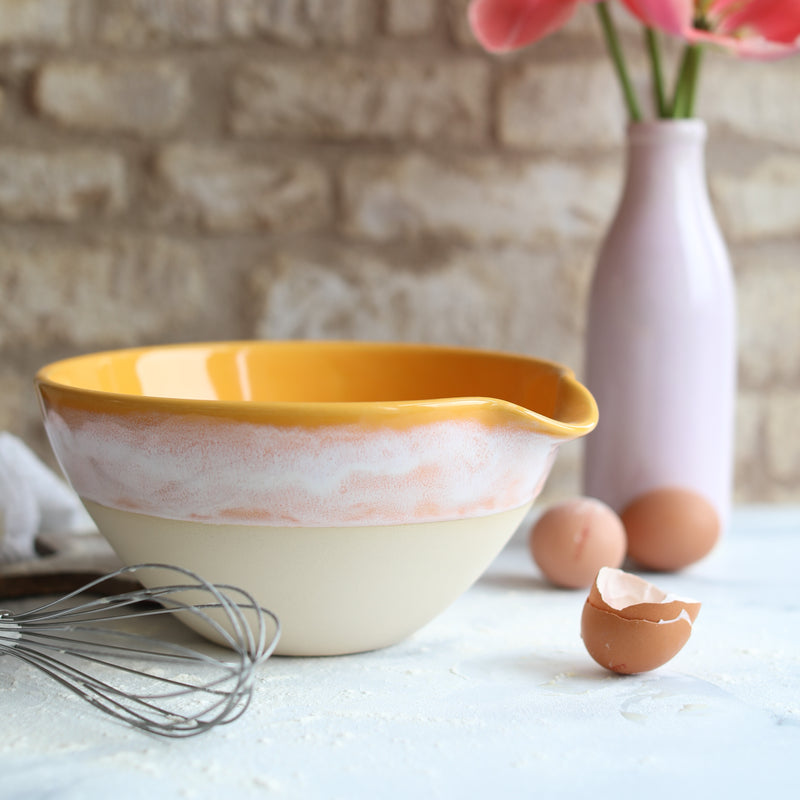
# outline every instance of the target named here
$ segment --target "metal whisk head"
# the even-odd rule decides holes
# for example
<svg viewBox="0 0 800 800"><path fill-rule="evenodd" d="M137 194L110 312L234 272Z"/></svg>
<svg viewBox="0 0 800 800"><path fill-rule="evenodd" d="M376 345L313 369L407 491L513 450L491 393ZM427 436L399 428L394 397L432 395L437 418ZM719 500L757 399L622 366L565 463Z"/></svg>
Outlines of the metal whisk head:
<svg viewBox="0 0 800 800"><path fill-rule="evenodd" d="M93 581L59 599L25 612L0 611L0 655L11 655L39 669L99 709L135 727L158 735L179 738L197 735L214 726L234 721L246 710L252 697L255 668L273 653L280 635L280 623L273 613L258 606L252 596L240 588L224 585L213 585L187 569L163 564L145 564L125 567ZM135 632L143 618L158 618L172 616L228 649L223 658L211 654L212 646L201 649ZM153 588L136 588L108 596L96 596L107 586L129 576Z"/></svg>

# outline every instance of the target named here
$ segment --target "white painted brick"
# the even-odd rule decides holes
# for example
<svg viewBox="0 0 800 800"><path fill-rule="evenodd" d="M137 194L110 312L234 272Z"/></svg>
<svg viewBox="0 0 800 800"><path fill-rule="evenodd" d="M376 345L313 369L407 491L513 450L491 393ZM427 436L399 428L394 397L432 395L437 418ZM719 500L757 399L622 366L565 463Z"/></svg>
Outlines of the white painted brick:
<svg viewBox="0 0 800 800"><path fill-rule="evenodd" d="M413 255L390 260L367 250L351 247L327 248L316 250L284 250L278 253L269 269L257 272L255 293L260 309L255 336L269 338L342 338L425 341L517 351L560 361L578 369L582 350L582 315L563 312L578 305L575 289L562 259L550 252L513 248L457 249L443 257L425 260Z"/></svg>
<svg viewBox="0 0 800 800"><path fill-rule="evenodd" d="M97 216L121 211L127 204L126 171L123 159L117 153L86 149L52 152L27 151L16 148L0 148L0 217L16 220L53 220L65 222L87 219L94 220Z"/></svg>
<svg viewBox="0 0 800 800"><path fill-rule="evenodd" d="M222 0L221 9L225 25L231 34L244 39L263 38L288 45L307 48L317 45L351 45L364 40L371 34L374 28L377 5L373 0L271 0Z"/></svg>
<svg viewBox="0 0 800 800"><path fill-rule="evenodd" d="M800 104L797 100L797 87L800 76L800 62L795 58L769 62L737 61L731 57L709 51L704 61L697 109L697 113L708 121L716 132L729 132L758 141L782 145L792 148L797 146L800 129Z"/></svg>
<svg viewBox="0 0 800 800"><path fill-rule="evenodd" d="M383 58L359 58L333 56L324 58L314 57L301 62L276 60L252 62L239 71L234 80L231 124L234 131L243 135L318 138L345 140L364 138L388 138L456 142L474 142L485 138L488 127L485 109L488 93L488 72L485 64L473 59L453 62Z"/></svg>
<svg viewBox="0 0 800 800"><path fill-rule="evenodd" d="M104 44L126 47L134 47L169 42L212 42L220 38L221 32L219 0L112 0L97 3L97 39ZM235 0L231 3L223 0L223 5L237 6L240 0Z"/></svg>
<svg viewBox="0 0 800 800"><path fill-rule="evenodd" d="M800 384L800 360L798 349L800 342L800 257L795 243L736 251L738 268L737 287L739 311L738 327L741 374L741 381L748 387L761 387L774 383L786 386Z"/></svg>
<svg viewBox="0 0 800 800"><path fill-rule="evenodd" d="M750 169L744 170L740 167L729 171L718 169L711 173L710 180L719 219L731 241L738 240L752 241L774 237L800 236L800 154L769 154Z"/></svg>
<svg viewBox="0 0 800 800"><path fill-rule="evenodd" d="M735 433L734 437L735 457L735 472L737 487L734 499L739 502L749 502L762 496L769 482L766 472L766 453L764 415L765 398L763 393L739 389L735 410Z"/></svg>
<svg viewBox="0 0 800 800"><path fill-rule="evenodd" d="M74 6L72 0L0 0L0 44L65 44L72 39L71 21Z"/></svg>
<svg viewBox="0 0 800 800"><path fill-rule="evenodd" d="M395 36L412 36L430 33L436 25L440 3L436 0L388 0L386 11L386 26L389 34Z"/></svg>
<svg viewBox="0 0 800 800"><path fill-rule="evenodd" d="M132 236L82 244L46 241L0 241L0 294L3 298L3 322L0 326L0 348L46 348L54 344L84 350L126 345L165 338L178 326L192 324L212 296L205 269L195 248L160 237Z"/></svg>
<svg viewBox="0 0 800 800"><path fill-rule="evenodd" d="M344 180L345 228L349 235L377 241L414 239L431 236L469 242L551 243L562 240L596 238L602 233L611 216L619 191L619 172L602 161L588 164L550 159L513 162L490 157L434 159L418 154L390 159L358 159L349 164Z"/></svg>
<svg viewBox="0 0 800 800"><path fill-rule="evenodd" d="M478 44L469 27L467 15L467 8L470 0L446 0L446 5L447 17L452 37L458 44L477 48Z"/></svg>
<svg viewBox="0 0 800 800"><path fill-rule="evenodd" d="M502 85L499 97L499 135L502 143L512 147L550 148L556 149L571 148L607 147L620 144L624 136L625 116L618 84L613 73L604 62L572 59L568 61L548 64L536 62L527 64L521 69L509 72Z"/></svg>
<svg viewBox="0 0 800 800"><path fill-rule="evenodd" d="M800 402L795 392L787 391L775 391L768 399L766 425L769 449L769 473L776 481L796 487L800 484Z"/></svg>
<svg viewBox="0 0 800 800"><path fill-rule="evenodd" d="M158 157L157 170L162 182L156 193L160 218L192 222L198 221L205 227L214 231L272 230L282 232L314 229L326 224L330 217L331 191L326 173L309 160L278 158L265 162L252 159L226 149L182 144L167 146Z"/></svg>
<svg viewBox="0 0 800 800"><path fill-rule="evenodd" d="M29 388L30 380L27 380L15 370L2 364L0 368L0 405L0 431L20 431L23 422L26 392Z"/></svg>
<svg viewBox="0 0 800 800"><path fill-rule="evenodd" d="M101 131L123 131L146 135L159 135L174 129L184 117L190 101L189 75L169 61L148 59L144 60L114 60L110 62L67 60L45 62L37 76L34 89L34 103L43 115L65 126Z"/></svg>

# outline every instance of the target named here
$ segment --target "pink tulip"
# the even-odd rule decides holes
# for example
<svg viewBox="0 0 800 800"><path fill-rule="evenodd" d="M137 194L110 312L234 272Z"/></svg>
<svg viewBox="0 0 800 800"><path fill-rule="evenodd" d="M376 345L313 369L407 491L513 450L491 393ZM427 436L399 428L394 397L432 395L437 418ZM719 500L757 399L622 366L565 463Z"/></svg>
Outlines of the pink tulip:
<svg viewBox="0 0 800 800"><path fill-rule="evenodd" d="M744 58L766 59L787 56L800 50L800 0L696 0L622 0L630 11L647 25L681 37L692 43L709 43L721 46Z"/></svg>
<svg viewBox="0 0 800 800"><path fill-rule="evenodd" d="M472 31L482 46L490 52L507 52L521 48L545 37L562 26L571 18L580 2L597 2L597 0L472 0L468 10L468 17Z"/></svg>

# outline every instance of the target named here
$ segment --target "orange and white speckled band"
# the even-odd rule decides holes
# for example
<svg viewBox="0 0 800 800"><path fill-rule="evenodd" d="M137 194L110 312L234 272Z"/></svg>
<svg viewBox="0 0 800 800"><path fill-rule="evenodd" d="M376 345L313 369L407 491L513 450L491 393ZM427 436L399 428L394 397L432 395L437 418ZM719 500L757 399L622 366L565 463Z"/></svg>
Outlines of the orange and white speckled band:
<svg viewBox="0 0 800 800"><path fill-rule="evenodd" d="M370 429L351 424L309 427L263 425L190 414L152 413L143 418L64 408L47 412L46 423L53 448L78 495L104 506L172 519L224 524L326 527L352 525L387 525L477 517L515 508L533 500L550 469L558 439L510 424L490 424L468 419L434 421L403 428L377 427Z"/></svg>

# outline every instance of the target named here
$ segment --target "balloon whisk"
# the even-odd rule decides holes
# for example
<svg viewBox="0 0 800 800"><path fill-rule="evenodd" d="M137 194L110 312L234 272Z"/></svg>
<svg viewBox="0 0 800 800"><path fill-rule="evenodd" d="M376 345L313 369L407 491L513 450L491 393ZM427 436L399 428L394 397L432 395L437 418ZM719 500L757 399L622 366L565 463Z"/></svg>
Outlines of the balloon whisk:
<svg viewBox="0 0 800 800"><path fill-rule="evenodd" d="M93 581L63 597L23 612L0 611L0 654L15 657L46 674L100 710L139 729L162 736L178 738L195 735L239 718L252 702L256 669L273 653L280 635L280 622L273 613L260 607L249 593L237 587L211 584L189 570L164 564L146 564L125 567ZM165 627L158 622L165 617L175 617L215 644L197 638L197 646L141 633L142 626ZM140 582L129 591L103 596L104 588L122 578Z"/></svg>

